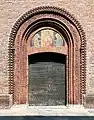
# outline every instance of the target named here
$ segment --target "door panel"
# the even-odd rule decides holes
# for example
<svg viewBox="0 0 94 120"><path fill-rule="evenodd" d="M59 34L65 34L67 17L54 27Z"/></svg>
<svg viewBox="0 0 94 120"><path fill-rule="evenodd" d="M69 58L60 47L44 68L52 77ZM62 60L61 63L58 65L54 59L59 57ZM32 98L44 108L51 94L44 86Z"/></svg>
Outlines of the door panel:
<svg viewBox="0 0 94 120"><path fill-rule="evenodd" d="M52 106L61 105L65 105L65 64L62 60L62 62L55 61L57 60L54 61L54 59L52 60L49 56L43 56L45 57L44 61L39 60L39 63L37 60L36 62L32 61L32 57L31 60L29 56L29 105L33 105L40 106L40 105L45 106ZM41 55L40 57L42 57ZM49 57L49 59L47 58Z"/></svg>

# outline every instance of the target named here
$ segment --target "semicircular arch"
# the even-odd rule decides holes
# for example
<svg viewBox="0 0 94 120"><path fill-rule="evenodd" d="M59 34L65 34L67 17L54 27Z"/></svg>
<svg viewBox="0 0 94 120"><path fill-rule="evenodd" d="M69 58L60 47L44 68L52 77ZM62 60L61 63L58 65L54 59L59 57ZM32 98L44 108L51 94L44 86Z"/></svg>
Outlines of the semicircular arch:
<svg viewBox="0 0 94 120"><path fill-rule="evenodd" d="M68 99L68 103L75 104L83 103L82 102L82 98L83 94L85 94L86 81L85 78L86 74L85 70L86 62L86 41L85 34L80 24L75 18L75 17L68 12L64 9L57 8L55 7L46 6L44 7L39 7L34 9L27 12L17 20L12 29L9 40L9 86L10 90L9 93L12 94L13 94L13 99L14 103L18 103L18 104L22 103L26 103L28 100L27 96L28 92L27 86L28 88L27 79L27 62L26 46L26 41L32 32L39 28L46 26L48 27L50 26L58 30L62 34L64 34L64 38L65 37L68 44L68 52L67 71L67 84L68 82L67 88L68 90L67 95ZM53 23L52 21L53 19ZM48 22L48 26L47 24ZM20 86L19 84L20 82Z"/></svg>

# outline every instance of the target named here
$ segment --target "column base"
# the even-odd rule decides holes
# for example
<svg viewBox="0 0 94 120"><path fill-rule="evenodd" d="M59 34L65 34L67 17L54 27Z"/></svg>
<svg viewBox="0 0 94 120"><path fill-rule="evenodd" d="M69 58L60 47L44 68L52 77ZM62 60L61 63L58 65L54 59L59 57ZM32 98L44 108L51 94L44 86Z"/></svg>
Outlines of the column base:
<svg viewBox="0 0 94 120"><path fill-rule="evenodd" d="M94 95L86 95L84 99L84 107L87 108L94 108Z"/></svg>
<svg viewBox="0 0 94 120"><path fill-rule="evenodd" d="M0 109L7 109L11 107L12 105L12 95L8 94L0 94Z"/></svg>

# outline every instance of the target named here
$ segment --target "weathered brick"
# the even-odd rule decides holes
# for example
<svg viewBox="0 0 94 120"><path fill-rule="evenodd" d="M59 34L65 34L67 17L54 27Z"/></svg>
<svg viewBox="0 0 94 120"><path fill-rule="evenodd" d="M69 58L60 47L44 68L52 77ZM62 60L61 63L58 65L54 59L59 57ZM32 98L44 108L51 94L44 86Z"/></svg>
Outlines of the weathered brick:
<svg viewBox="0 0 94 120"><path fill-rule="evenodd" d="M6 94L9 92L8 87L8 50L9 38L10 32L14 24L20 16L31 9L35 8L36 7L50 5L66 9L67 10L74 15L81 24L85 32L86 36L87 46L86 65L86 92L89 96L89 94L94 94L94 0L14 0L0 0L0 87L0 94Z"/></svg>

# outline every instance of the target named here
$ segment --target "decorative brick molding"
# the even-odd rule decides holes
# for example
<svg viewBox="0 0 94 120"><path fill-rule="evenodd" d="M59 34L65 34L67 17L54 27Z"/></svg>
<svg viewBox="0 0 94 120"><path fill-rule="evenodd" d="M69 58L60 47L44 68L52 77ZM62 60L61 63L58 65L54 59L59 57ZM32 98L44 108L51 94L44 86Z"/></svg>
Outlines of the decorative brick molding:
<svg viewBox="0 0 94 120"><path fill-rule="evenodd" d="M68 46L68 52L67 71L67 88L68 92L67 93L68 103L75 104L82 104L82 97L86 92L86 39L85 34L80 24L75 18L75 17L68 12L66 10L54 7L47 6L45 7L39 7L29 11L26 13L21 17L20 17L14 25L11 32L9 40L9 89L9 94L13 94L13 102L19 104L24 103L24 104L28 102L28 83L27 76L28 78L27 71L27 59L26 42L32 32L39 28L43 26L48 26L53 27L58 30L65 35Z"/></svg>

